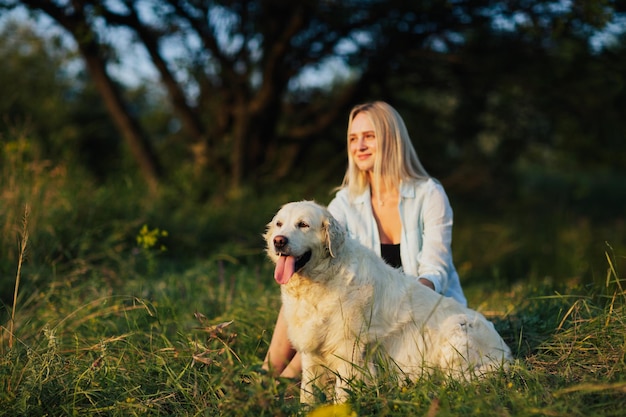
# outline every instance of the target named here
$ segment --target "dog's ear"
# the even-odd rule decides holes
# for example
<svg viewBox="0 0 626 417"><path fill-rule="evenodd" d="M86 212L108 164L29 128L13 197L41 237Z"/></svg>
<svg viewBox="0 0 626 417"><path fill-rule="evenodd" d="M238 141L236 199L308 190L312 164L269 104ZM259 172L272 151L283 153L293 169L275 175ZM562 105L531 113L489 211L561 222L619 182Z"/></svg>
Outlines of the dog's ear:
<svg viewBox="0 0 626 417"><path fill-rule="evenodd" d="M327 212L326 214L326 218L323 223L323 226L325 234L325 240L326 246L329 252L330 256L334 258L337 250L343 245L345 238L345 231L334 217Z"/></svg>
<svg viewBox="0 0 626 417"><path fill-rule="evenodd" d="M271 235L272 230L274 223L274 219L273 219L268 223L267 223L263 232L261 235L264 240L267 240Z"/></svg>

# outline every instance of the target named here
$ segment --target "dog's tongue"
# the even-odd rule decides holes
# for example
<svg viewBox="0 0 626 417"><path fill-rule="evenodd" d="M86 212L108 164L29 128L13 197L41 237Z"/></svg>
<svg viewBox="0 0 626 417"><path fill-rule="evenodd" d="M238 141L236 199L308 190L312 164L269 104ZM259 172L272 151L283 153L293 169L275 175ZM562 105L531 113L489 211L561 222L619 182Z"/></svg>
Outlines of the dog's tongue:
<svg viewBox="0 0 626 417"><path fill-rule="evenodd" d="M285 256L283 255L278 257L276 264L274 276L275 280L280 284L286 284L294 273L295 271L295 258L292 256Z"/></svg>

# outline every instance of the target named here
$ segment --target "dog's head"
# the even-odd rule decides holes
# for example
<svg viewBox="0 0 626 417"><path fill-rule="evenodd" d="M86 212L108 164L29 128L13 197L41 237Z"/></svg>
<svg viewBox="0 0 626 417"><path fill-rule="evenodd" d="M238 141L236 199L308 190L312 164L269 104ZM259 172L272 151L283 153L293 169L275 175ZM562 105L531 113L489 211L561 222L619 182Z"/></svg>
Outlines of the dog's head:
<svg viewBox="0 0 626 417"><path fill-rule="evenodd" d="M345 239L345 232L326 208L312 201L302 201L285 204L276 214L267 227L264 237L266 241L268 257L276 264L275 279L280 284L286 284L295 272L304 272L308 269L312 270L319 262L327 258L336 256Z"/></svg>

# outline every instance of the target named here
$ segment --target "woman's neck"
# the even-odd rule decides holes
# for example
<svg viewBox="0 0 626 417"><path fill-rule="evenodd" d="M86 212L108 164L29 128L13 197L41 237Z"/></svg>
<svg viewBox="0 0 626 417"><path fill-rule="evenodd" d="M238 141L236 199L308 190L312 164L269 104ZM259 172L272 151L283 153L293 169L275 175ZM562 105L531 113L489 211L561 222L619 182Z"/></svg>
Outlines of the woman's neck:
<svg viewBox="0 0 626 417"><path fill-rule="evenodd" d="M374 173L371 171L367 171L367 178L369 183L372 202L379 205L383 205L389 201L393 200L397 201L399 191L397 187L389 187L389 181L385 181L384 178L379 178L379 181L376 181Z"/></svg>
<svg viewBox="0 0 626 417"><path fill-rule="evenodd" d="M399 190L396 188L387 188L382 184L377 188L373 182L370 182L370 188L372 203L377 205L382 206L393 203L394 205L397 204L398 199L399 195Z"/></svg>

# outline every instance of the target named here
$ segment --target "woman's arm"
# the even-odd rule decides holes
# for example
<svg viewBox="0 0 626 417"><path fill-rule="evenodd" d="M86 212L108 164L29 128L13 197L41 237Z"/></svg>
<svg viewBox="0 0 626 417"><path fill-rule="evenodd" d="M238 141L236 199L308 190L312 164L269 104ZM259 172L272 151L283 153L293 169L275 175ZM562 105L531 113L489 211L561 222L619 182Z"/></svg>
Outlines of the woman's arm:
<svg viewBox="0 0 626 417"><path fill-rule="evenodd" d="M419 265L418 273L421 283L425 280L430 281L434 290L442 294L446 292L448 285L448 278L450 266L452 262L451 242L452 238L453 214L448 198L442 186L434 182L423 202L422 213L423 228L422 235L422 249L418 258Z"/></svg>

